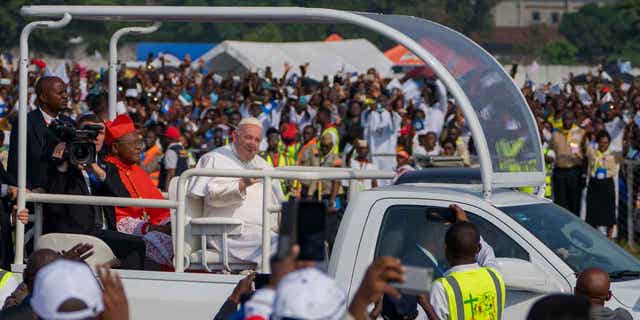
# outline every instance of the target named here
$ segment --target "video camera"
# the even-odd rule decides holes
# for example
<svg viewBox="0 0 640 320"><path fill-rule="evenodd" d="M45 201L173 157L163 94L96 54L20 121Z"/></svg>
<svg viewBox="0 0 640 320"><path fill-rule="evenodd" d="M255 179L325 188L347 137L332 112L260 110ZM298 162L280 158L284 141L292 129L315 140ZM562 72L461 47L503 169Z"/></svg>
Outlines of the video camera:
<svg viewBox="0 0 640 320"><path fill-rule="evenodd" d="M98 125L84 125L81 129L76 128L75 124L70 122L66 122L58 120L54 120L49 127L52 132L57 136L60 141L66 143L66 147L63 156L63 160L69 160L70 163L74 165L87 165L95 162L96 156L95 140L103 128Z"/></svg>

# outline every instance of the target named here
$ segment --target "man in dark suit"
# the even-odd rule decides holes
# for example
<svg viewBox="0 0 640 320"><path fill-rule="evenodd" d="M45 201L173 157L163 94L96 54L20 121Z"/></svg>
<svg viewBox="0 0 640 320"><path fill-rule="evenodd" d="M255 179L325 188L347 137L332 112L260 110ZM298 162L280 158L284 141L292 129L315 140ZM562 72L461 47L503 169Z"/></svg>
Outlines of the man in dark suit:
<svg viewBox="0 0 640 320"><path fill-rule="evenodd" d="M51 176L53 164L51 158L54 148L60 140L47 128L55 120L73 122L71 118L58 114L67 107L68 99L66 84L59 77L43 77L36 83L36 105L38 109L29 112L27 116L27 174L26 185L27 189L35 191L44 191L47 187L48 178ZM18 169L18 129L17 118L13 121L10 137L10 144L8 164L7 170L12 185L16 185Z"/></svg>
<svg viewBox="0 0 640 320"><path fill-rule="evenodd" d="M7 270L9 270L14 257L14 252L12 234L12 227L10 218L11 212L9 202L16 199L17 193L17 188L9 184L9 178L4 167L0 162L0 196L3 200L0 200L0 268ZM7 205L5 207L5 200Z"/></svg>
<svg viewBox="0 0 640 320"><path fill-rule="evenodd" d="M121 263L121 267L131 269L143 269L146 249L145 242L141 237L117 232L115 218L112 210L104 210L103 206L87 205L76 205L50 204L45 206L43 211L44 219L43 229L44 233L70 233L91 235L103 240L112 250ZM58 173L49 179L48 192L60 194L91 195L99 194L104 186L106 175L102 158L97 156L95 162L87 165L74 165L67 161L63 162L55 168ZM78 120L78 128L82 129L88 125L101 126L102 130L95 140L97 154L101 151L104 141L104 125L101 119L93 114L82 115ZM54 154L54 158L60 158L62 152L58 149Z"/></svg>

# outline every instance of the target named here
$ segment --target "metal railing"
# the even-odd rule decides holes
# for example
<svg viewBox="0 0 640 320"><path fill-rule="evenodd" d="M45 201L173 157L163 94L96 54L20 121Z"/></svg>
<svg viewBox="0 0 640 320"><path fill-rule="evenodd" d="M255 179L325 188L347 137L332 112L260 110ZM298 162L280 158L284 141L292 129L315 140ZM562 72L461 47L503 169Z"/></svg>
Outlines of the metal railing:
<svg viewBox="0 0 640 320"><path fill-rule="evenodd" d="M246 170L212 169L200 168L187 170L180 175L178 182L177 200L140 199L116 197L87 196L56 194L29 193L24 196L27 202L58 204L111 206L119 206L123 207L132 206L176 209L176 217L175 236L177 245L174 249L174 267L176 272L184 272L184 259L180 258L184 256L184 248L183 244L185 239L187 183L193 177L199 176L208 177L248 178L263 178L262 229L262 255L261 272L269 272L269 258L271 254L270 237L270 211L273 206L270 202L271 196L271 185L272 179L302 180L350 180L350 199L355 196L355 183L361 179L390 179L394 177L394 173L388 172L365 170L308 168L308 167L291 168L270 170ZM37 209L35 218L34 241L41 234L42 226L42 211ZM16 242L16 252L24 253L24 242ZM16 235L21 231L24 238L24 228L20 229L16 228Z"/></svg>
<svg viewBox="0 0 640 320"><path fill-rule="evenodd" d="M635 222L640 218L640 207L637 206L637 201L640 196L640 160L625 160L621 168L621 177L625 177L626 195L619 194L620 197L624 197L626 206L626 232L628 245L631 247L635 247L635 232L638 232L637 228L640 224Z"/></svg>

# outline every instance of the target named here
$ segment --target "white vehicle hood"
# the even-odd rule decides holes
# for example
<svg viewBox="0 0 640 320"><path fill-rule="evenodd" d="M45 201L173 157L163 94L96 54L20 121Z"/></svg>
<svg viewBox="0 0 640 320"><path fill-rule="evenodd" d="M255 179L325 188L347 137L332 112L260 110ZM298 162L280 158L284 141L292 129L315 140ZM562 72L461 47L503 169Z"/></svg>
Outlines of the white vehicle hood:
<svg viewBox="0 0 640 320"><path fill-rule="evenodd" d="M608 307L613 308L618 304L633 313L635 319L640 319L640 279L637 280L623 281L611 283L611 290L613 295L613 299L607 304Z"/></svg>

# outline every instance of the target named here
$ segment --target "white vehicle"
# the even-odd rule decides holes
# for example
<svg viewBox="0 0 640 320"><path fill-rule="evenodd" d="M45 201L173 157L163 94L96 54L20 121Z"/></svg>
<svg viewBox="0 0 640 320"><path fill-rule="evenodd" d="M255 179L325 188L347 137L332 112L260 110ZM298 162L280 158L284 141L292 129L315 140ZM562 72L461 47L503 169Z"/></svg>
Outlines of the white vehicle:
<svg viewBox="0 0 640 320"><path fill-rule="evenodd" d="M400 179L400 184L358 193L351 187L350 201L329 261L329 272L352 297L367 267L376 255L392 254L411 262L420 246L427 248L445 268L439 248L443 241L423 241L442 232L434 228L442 221L434 221L451 203L459 204L479 227L485 240L494 247L508 289L505 319L523 319L533 301L543 294L554 292L570 293L576 280L575 273L591 266L599 266L610 272L614 281L611 307L624 306L640 319L637 290L640 286L640 262L572 215L543 199L545 175L536 122L518 88L493 57L472 41L460 34L436 23L413 17L346 12L328 9L249 7L61 6L27 6L22 9L23 16L55 18L59 21L36 21L27 25L21 34L19 137L18 208L24 208L25 202L160 207L172 209L176 273L121 270L134 319L211 319L242 276L205 272L214 269L241 270L251 266L229 258L223 245L222 253L203 250L202 239L207 236L225 237L242 232L242 221L202 216L201 203L186 196L188 178L195 176L245 177L263 178L267 187L272 179L345 179L391 179L392 173L333 169L288 168L269 171L249 170L238 172L210 169L194 169L186 171L172 185L169 200L157 200L26 193L26 137L28 38L31 31L37 28L62 28L72 19L89 20L240 22L321 23L350 23L380 33L406 47L424 62L445 85L463 113L478 155L480 167L475 173L464 171L463 183L413 176ZM99 250L89 263L112 257L108 248L92 237L63 234L41 235L42 212L36 208L33 237L37 247L65 248L78 239L95 243ZM110 48L110 72L115 76L117 61L116 45L119 37L127 33L140 34L156 31L159 24L146 28L124 28L114 34ZM13 270L19 273L24 267L24 225L16 224L16 258ZM268 235L272 213L279 209L263 196L263 235ZM499 156L497 145L519 140L519 153L508 157ZM512 190L521 187L538 187L538 197ZM263 272L268 271L269 246L263 244ZM115 94L110 96L110 116L115 117ZM418 254L412 264L419 264L423 257ZM115 80L110 85L110 93L115 93ZM444 176L457 174L454 169Z"/></svg>
<svg viewBox="0 0 640 320"><path fill-rule="evenodd" d="M493 247L507 288L507 299L504 319L524 319L532 303L544 294L555 293L572 293L576 282L576 273L590 267L600 267L611 274L613 299L606 305L612 308L623 307L630 311L636 319L640 317L638 306L640 283L640 261L632 256L574 215L547 200L520 192L506 189L495 190L489 199L483 199L480 187L476 185L409 182L408 183L365 191L358 195L357 200L349 205L336 240L336 246L331 256L329 272L347 289L352 298L368 265L376 256L391 255L399 257L404 263L421 264L426 267L432 267L427 255L423 254L418 246L425 246L441 263L445 261L443 244L444 232L441 216L451 210L447 207L454 202L466 211L470 219L479 229L483 238ZM429 172L415 172L414 178L429 180ZM457 169L446 169L450 172Z"/></svg>

